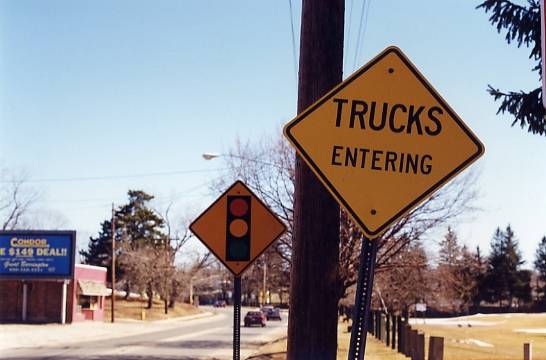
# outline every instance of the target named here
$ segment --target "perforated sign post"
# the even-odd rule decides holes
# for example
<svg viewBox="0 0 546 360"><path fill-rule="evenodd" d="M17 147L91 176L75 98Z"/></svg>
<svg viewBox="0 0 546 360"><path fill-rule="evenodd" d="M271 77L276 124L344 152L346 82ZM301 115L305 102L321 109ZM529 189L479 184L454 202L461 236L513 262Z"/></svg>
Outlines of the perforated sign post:
<svg viewBox="0 0 546 360"><path fill-rule="evenodd" d="M276 240L286 231L286 227L268 207L241 181L237 181L211 205L190 225L190 229L203 243L234 276L234 290L233 294L234 310L233 360L240 360L241 284L241 274Z"/></svg>
<svg viewBox="0 0 546 360"><path fill-rule="evenodd" d="M286 137L332 195L347 211L368 239L376 238L393 224L468 166L483 154L484 146L417 69L397 47L389 47L303 112L285 126L284 131ZM369 306L377 246L376 241L363 241L355 307L352 338L349 355L350 359L362 359L365 348L365 337L367 326L367 310Z"/></svg>
<svg viewBox="0 0 546 360"><path fill-rule="evenodd" d="M540 0L540 8L541 30L541 58L546 60L546 16L545 5L544 0ZM543 106L546 110L546 76L542 76L542 95L543 93L542 100ZM546 61L542 61L542 74L546 74Z"/></svg>

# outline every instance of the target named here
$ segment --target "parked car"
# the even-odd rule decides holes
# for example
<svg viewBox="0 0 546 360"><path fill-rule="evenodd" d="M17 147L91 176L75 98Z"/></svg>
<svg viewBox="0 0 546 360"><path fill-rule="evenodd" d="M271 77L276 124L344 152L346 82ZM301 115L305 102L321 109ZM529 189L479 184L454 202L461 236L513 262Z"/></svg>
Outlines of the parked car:
<svg viewBox="0 0 546 360"><path fill-rule="evenodd" d="M261 306L263 307L259 310L265 315L267 319L267 315L271 309L272 310L273 310L273 306L272 306L266 305L268 306Z"/></svg>
<svg viewBox="0 0 546 360"><path fill-rule="evenodd" d="M266 315L267 320L277 320L281 321L280 309L276 308L272 308L274 309L268 309L268 311Z"/></svg>
<svg viewBox="0 0 546 360"><path fill-rule="evenodd" d="M263 327L267 326L266 325L266 318L264 314L260 311L248 311L244 318L244 326L247 327L254 325L260 325Z"/></svg>
<svg viewBox="0 0 546 360"><path fill-rule="evenodd" d="M214 303L214 307L222 307L222 308L226 307L226 301L224 300L216 300Z"/></svg>

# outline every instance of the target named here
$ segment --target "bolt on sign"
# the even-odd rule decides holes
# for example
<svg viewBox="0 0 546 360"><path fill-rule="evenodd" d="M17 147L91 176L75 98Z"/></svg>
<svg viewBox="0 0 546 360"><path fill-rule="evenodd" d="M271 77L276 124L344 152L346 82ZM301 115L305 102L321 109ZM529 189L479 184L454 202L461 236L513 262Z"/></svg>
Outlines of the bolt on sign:
<svg viewBox="0 0 546 360"><path fill-rule="evenodd" d="M258 257L276 240L286 231L286 227L268 207L241 181L237 181L225 192L190 225L190 229L217 258L236 276L240 276L253 261Z"/></svg>
<svg viewBox="0 0 546 360"><path fill-rule="evenodd" d="M371 238L377 237L391 225L477 159L484 153L484 146L453 110L402 52L397 47L389 47L286 125L284 129L285 136L325 186L352 217L366 235Z"/></svg>

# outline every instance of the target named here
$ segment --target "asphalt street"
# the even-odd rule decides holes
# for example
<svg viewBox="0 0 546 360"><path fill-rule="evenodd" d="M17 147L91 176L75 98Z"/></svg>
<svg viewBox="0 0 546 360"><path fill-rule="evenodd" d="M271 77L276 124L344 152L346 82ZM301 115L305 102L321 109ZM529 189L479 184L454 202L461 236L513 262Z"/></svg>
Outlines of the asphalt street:
<svg viewBox="0 0 546 360"><path fill-rule="evenodd" d="M0 337L4 334L4 341L0 342L0 359L22 360L26 359L91 360L124 359L128 360L147 359L157 360L176 359L180 360L199 359L230 359L232 355L232 308L228 307L217 311L215 315L189 320L179 319L153 323L146 326L142 322L118 324L108 332L103 331L94 339L78 334L87 331L76 324L72 325L46 327L42 326L22 325L13 328L26 338L9 338L10 327L3 327ZM287 327L287 317L284 313L282 321L268 321L266 327L241 328L241 358L243 359L255 353L259 346L285 335ZM102 330L110 324L97 324L89 331ZM55 341L44 341L45 335ZM55 330L60 334L55 338ZM247 309L243 309L243 315ZM72 326L74 331L70 332Z"/></svg>

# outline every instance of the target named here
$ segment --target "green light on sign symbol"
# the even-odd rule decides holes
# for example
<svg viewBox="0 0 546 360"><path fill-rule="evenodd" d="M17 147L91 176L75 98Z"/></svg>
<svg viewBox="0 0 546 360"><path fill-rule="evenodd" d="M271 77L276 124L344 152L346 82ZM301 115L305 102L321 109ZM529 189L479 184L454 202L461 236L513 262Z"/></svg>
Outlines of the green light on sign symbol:
<svg viewBox="0 0 546 360"><path fill-rule="evenodd" d="M241 260L245 258L245 257L249 252L248 244L244 241L238 240L234 240L229 243L229 247L228 252L233 258Z"/></svg>
<svg viewBox="0 0 546 360"><path fill-rule="evenodd" d="M251 197L246 195L235 195L231 196L227 195L227 210L226 233L226 261L250 261L251 209Z"/></svg>

